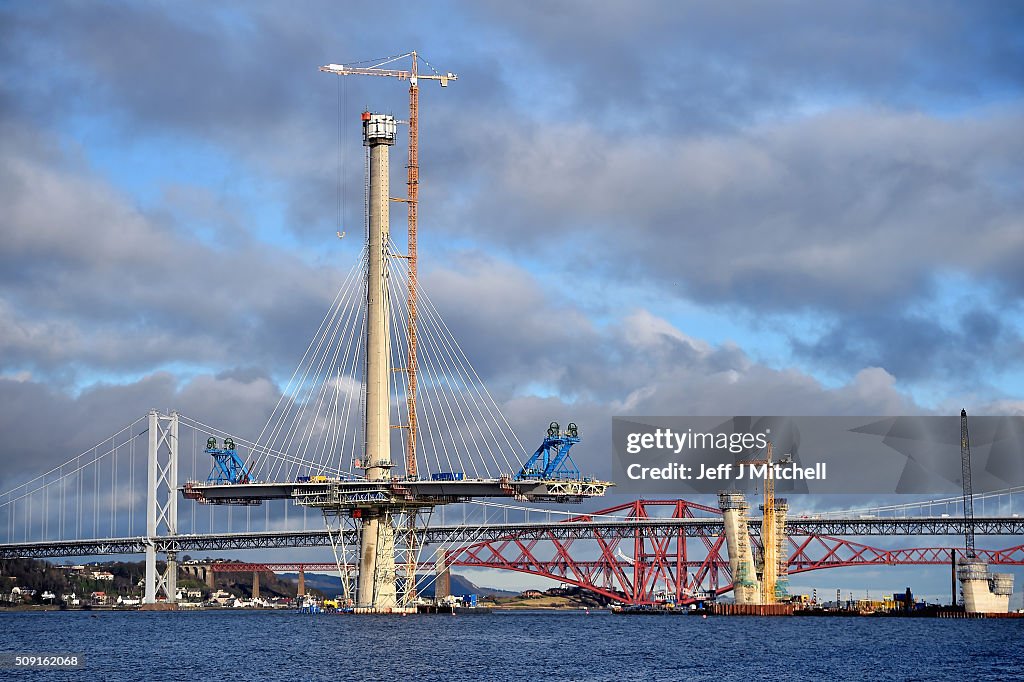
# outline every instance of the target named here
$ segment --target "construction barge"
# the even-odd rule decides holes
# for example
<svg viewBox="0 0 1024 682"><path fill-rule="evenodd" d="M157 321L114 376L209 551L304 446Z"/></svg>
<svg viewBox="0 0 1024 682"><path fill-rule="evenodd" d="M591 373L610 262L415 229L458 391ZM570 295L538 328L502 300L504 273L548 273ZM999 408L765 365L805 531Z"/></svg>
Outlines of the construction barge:
<svg viewBox="0 0 1024 682"><path fill-rule="evenodd" d="M723 604L717 603L702 607L689 608L667 605L644 605L614 606L610 609L612 614L625 615L681 616L686 615L706 616L710 615L727 616L760 616L764 617L777 616L863 618L931 618L954 619L989 619L993 618L1008 619L1024 618L1024 612L968 612L963 607L933 606L911 610L899 609L884 611L869 611L854 609L845 609L799 608L797 604L788 603L755 605L749 604Z"/></svg>
<svg viewBox="0 0 1024 682"><path fill-rule="evenodd" d="M491 614L494 608L487 606L461 606L449 605L427 604L419 604L417 607L417 613L421 614L462 615L470 615Z"/></svg>
<svg viewBox="0 0 1024 682"><path fill-rule="evenodd" d="M658 605L612 606L611 613L618 615L696 615L700 616L715 615L772 616L790 616L795 614L796 604L724 604L716 603L703 607L688 608L684 606Z"/></svg>

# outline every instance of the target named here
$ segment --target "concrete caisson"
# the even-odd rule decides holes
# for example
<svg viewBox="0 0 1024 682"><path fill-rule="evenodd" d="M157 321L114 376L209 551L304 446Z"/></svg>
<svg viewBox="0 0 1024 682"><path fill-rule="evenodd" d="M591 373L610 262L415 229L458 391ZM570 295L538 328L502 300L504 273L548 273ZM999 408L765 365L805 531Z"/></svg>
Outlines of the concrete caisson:
<svg viewBox="0 0 1024 682"><path fill-rule="evenodd" d="M964 600L965 613L1007 613L1009 609L1009 599L1013 589L1014 575L1005 573L990 573L986 563L975 558L966 558L961 560L957 570L957 576L960 582Z"/></svg>

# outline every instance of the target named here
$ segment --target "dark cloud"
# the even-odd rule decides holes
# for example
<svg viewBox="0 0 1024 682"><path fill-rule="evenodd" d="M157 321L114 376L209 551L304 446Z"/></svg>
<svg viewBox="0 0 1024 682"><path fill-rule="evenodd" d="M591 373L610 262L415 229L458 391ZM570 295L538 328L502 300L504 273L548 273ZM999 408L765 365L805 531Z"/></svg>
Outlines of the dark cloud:
<svg viewBox="0 0 1024 682"><path fill-rule="evenodd" d="M638 131L653 125L662 130L730 127L831 99L877 102L917 110L925 100L957 104L984 100L992 90L1019 94L1024 83L1023 56L1019 33L1024 17L1019 7L998 3L907 3L883 6L868 2L845 3L841 6L801 2L716 4L664 2L595 5L578 0L567 0L543 5L490 2L470 8L484 22L499 24L523 46L523 82L529 82L532 70L559 83L568 110L602 118L606 124Z"/></svg>
<svg viewBox="0 0 1024 682"><path fill-rule="evenodd" d="M287 204L288 227L299 235L330 234L336 220L336 152L325 145L337 143L338 105L343 102L353 141L347 181L354 187L353 207L342 223L361 223L361 153L358 138L358 113L370 104L401 114L405 106L404 88L381 79L338 78L317 72L321 64L397 54L409 49L400 40L420 44L421 28L394 38L393 45L381 41L378 20L371 12L340 12L333 3L309 3L302 12L285 11L275 3L252 3L243 8L216 8L200 3L181 3L172 11L158 5L58 3L5 14L4 31L13 58L0 64L6 77L0 96L5 116L44 124L53 129L100 120L117 135L119 148L139 147L146 154L179 140L202 154L222 154L228 163L241 165L270 191L267 196ZM410 2L404 16L430 15Z"/></svg>
<svg viewBox="0 0 1024 682"><path fill-rule="evenodd" d="M1012 228L1021 209L1020 196L1005 192L1004 178L1020 176L1020 147L1010 139L1022 123L1018 113L991 114L972 121L946 121L924 115L865 110L822 115L799 121L770 124L736 135L654 140L607 136L581 122L550 129L535 129L506 120L507 126L483 125L461 137L465 162L479 158L478 172L485 175L477 201L451 200L445 227L466 236L485 233L517 254L572 248L566 268L584 271L598 261L611 277L642 278L659 288L683 281L686 295L699 301L736 303L760 310L811 308L846 311L905 301L925 291L932 273L944 268L986 279L1003 270L1010 259L1024 255L1021 232Z"/></svg>
<svg viewBox="0 0 1024 682"><path fill-rule="evenodd" d="M941 376L945 380L977 385L979 377L1019 364L1024 356L1024 340L1018 327L1010 323L997 311L981 307L959 311L950 309L946 315L932 316L906 314L899 312L884 312L844 317L823 335L812 340L794 339L792 343L797 352L811 358L818 364L839 369L858 366L887 367L903 381L929 381Z"/></svg>
<svg viewBox="0 0 1024 682"><path fill-rule="evenodd" d="M447 258L448 269L435 268L423 278L433 301L458 341L487 383L512 410L520 427L527 433L544 419L533 406L542 406L553 413L583 411L591 424L607 422L614 414L736 414L761 412L769 407L791 414L916 414L922 409L896 389L894 376L879 368L865 369L844 389L828 389L808 374L795 370L775 370L756 362L744 350L730 343L714 345L693 337L646 309L623 311L610 323L598 328L571 303L546 298L527 272L479 256ZM537 392L538 386L560 398L523 398ZM531 415L531 419L519 421L519 411Z"/></svg>
<svg viewBox="0 0 1024 682"><path fill-rule="evenodd" d="M5 491L96 446L152 409L165 410L175 409L221 428L238 433L257 433L279 396L272 382L258 379L243 381L202 376L187 382L180 382L169 373L156 373L133 382L93 385L74 397L32 378L0 380L0 432L3 436L2 465L0 469L0 490Z"/></svg>
<svg viewBox="0 0 1024 682"><path fill-rule="evenodd" d="M170 363L223 363L244 356L283 371L275 357L298 357L304 345L292 330L325 312L340 278L338 271L312 267L296 256L249 240L236 240L229 249L209 245L167 216L140 209L126 196L82 166L35 144L8 144L0 158L0 201L5 207L0 269L5 298L0 305L0 344L3 370L29 369L45 374L66 367L135 372Z"/></svg>
<svg viewBox="0 0 1024 682"><path fill-rule="evenodd" d="M596 330L579 310L563 301L551 299L527 271L477 252L450 252L440 259L446 266L428 266L423 277L425 290L455 339L486 378L515 377L520 389L531 382L546 384L561 380L567 370L565 363L568 353L577 358L597 352L599 340Z"/></svg>
<svg viewBox="0 0 1024 682"><path fill-rule="evenodd" d="M747 6L741 10L669 3L595 7L567 1L538 8L500 4L468 6L451 21L489 40L457 40L431 57L463 75L447 90L424 88L424 226L525 255L556 234L587 245L583 266L614 260L613 274L648 277L657 285L682 270L686 295L701 301L737 301L753 307L811 306L844 310L919 293L935 263L1020 281L1011 264L1019 260L1021 244L1009 234L1021 205L1012 180L1020 177L1019 112L984 109L995 102L1020 102L1019 11L999 4L879 7L875 4ZM77 112L120 120L125 135L166 136L169 131L221 149L271 186L270 197L285 203L287 228L306 238L361 224L361 158L355 114L366 104L405 115L404 88L385 79L331 78L314 70L321 63L390 52L367 38L372 17L326 11L282 12L270 3L236 13L191 4L171 14L159 6L77 6L17 15L15 39L30 31L42 48L26 51L20 71L55 73L49 94L23 79L13 81L28 103L44 101L55 126L70 102ZM344 87L346 209L337 226L337 153L337 101ZM415 11L396 13L395 36L415 37ZM569 99L561 112L533 91ZM863 263L871 261L876 277L862 277ZM609 126L609 110L628 124ZM69 89L62 72L75 74Z"/></svg>

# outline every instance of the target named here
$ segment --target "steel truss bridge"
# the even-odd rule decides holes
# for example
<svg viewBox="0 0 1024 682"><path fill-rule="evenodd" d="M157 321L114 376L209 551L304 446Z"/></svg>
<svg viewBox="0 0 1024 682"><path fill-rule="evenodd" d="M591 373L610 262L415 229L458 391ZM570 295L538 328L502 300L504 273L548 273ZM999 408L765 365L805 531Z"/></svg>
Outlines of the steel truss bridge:
<svg viewBox="0 0 1024 682"><path fill-rule="evenodd" d="M674 596L681 603L729 591L732 586L723 523L717 509L683 500L639 500L612 508L559 521L439 525L419 530L424 544L444 547L444 565L507 570L548 578L580 587L610 599L636 604L649 602L658 591ZM828 568L889 565L949 565L960 550L952 547L882 548L852 541L847 536L962 536L968 523L959 517L921 517L911 518L795 518L786 522L790 546L789 574ZM163 553L331 546L331 532L327 530L306 530L187 534L149 538L143 536L78 540L12 543L0 545L0 558L28 557L35 558L98 556L146 553L147 549ZM977 517L972 523L976 534L984 536L1024 536L1024 518L1014 517ZM1000 549L979 549L978 557L993 565L1024 565L1024 543ZM315 565L309 562L282 564L224 562L212 565L212 571L269 571ZM748 528L757 545L761 521L751 520ZM357 541L354 531L345 531L347 543ZM431 569L435 563L425 561L420 568Z"/></svg>
<svg viewBox="0 0 1024 682"><path fill-rule="evenodd" d="M629 522L638 524L630 530L625 524L604 528L594 515L584 515L546 530L517 531L503 538L482 540L452 554L449 565L510 570L558 580L628 604L650 603L659 590L680 604L731 591L732 583L723 524L717 518L699 518L696 514L720 514L718 509L682 500L638 500L602 513L625 513ZM787 573L798 573L817 569L876 565L950 565L962 551L957 547L933 547L894 549L879 548L834 536L961 535L966 525L962 519L924 517L895 519L791 519L786 525L790 554ZM985 535L1022 535L1024 524L1019 517L975 519L975 533ZM980 550L977 555L993 565L1024 565L1024 544L997 550ZM581 539L595 540L600 554L591 560L579 561L573 545ZM748 522L752 542L759 547L760 519ZM577 531L561 528L572 525Z"/></svg>
<svg viewBox="0 0 1024 682"><path fill-rule="evenodd" d="M700 518L654 518L617 520L574 520L551 522L435 526L419 531L424 544L459 545L463 543L483 544L507 541L635 540L639 537L652 540L675 537L700 538L722 536L725 528L721 520ZM218 551L331 546L330 532L326 530L276 531L188 534L148 538L144 536L0 544L0 559L35 558L86 557L144 553L147 547L154 547L159 552ZM825 520L793 520L787 523L787 534L791 537L935 535L940 536L964 535L966 524L963 519L938 518L847 520L837 518ZM1008 517L1004 518L976 518L972 523L976 534L1003 536L1024 535L1024 518ZM756 538L760 532L760 518L749 521L749 532ZM673 501L637 501L641 505L677 503ZM355 531L345 530L346 540L353 543L356 539Z"/></svg>

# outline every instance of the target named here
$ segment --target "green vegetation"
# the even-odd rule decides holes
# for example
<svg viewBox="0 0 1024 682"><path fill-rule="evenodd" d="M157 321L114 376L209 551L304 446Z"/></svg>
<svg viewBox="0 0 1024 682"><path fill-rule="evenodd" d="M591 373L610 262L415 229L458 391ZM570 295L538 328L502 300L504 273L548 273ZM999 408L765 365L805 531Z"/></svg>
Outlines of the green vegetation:
<svg viewBox="0 0 1024 682"><path fill-rule="evenodd" d="M25 559L0 560L0 595L9 595L15 587L36 592L31 598L32 603L44 603L43 592L53 593L57 597L52 603L59 603L61 595L74 593L83 599L94 592L104 592L115 599L119 595L128 596L141 594L141 588L137 585L144 575L144 563L113 562L101 564L87 564L80 570L57 566L45 561ZM112 574L111 580L98 579L92 575L97 572Z"/></svg>
<svg viewBox="0 0 1024 682"><path fill-rule="evenodd" d="M145 562L112 562L66 565L56 565L47 561L28 559L0 560L0 608L28 604L61 604L63 595L75 594L83 605L89 604L89 596L96 592L106 593L108 605L115 603L118 597L139 599L143 592L142 581L145 575ZM223 590L235 597L251 598L253 587L253 573L216 573L215 585L213 589L202 580L179 572L177 584L180 591L199 590L205 602L215 590ZM263 598L285 597L295 598L297 589L296 582L282 579L271 573L260 573L260 593ZM9 599L15 587L22 592L35 592L30 596L18 596L14 602ZM311 588L306 591L318 597L324 597L319 591ZM112 575L110 579L96 578L95 573ZM56 595L54 599L43 599L46 592ZM164 571L165 564L158 561L158 569Z"/></svg>

